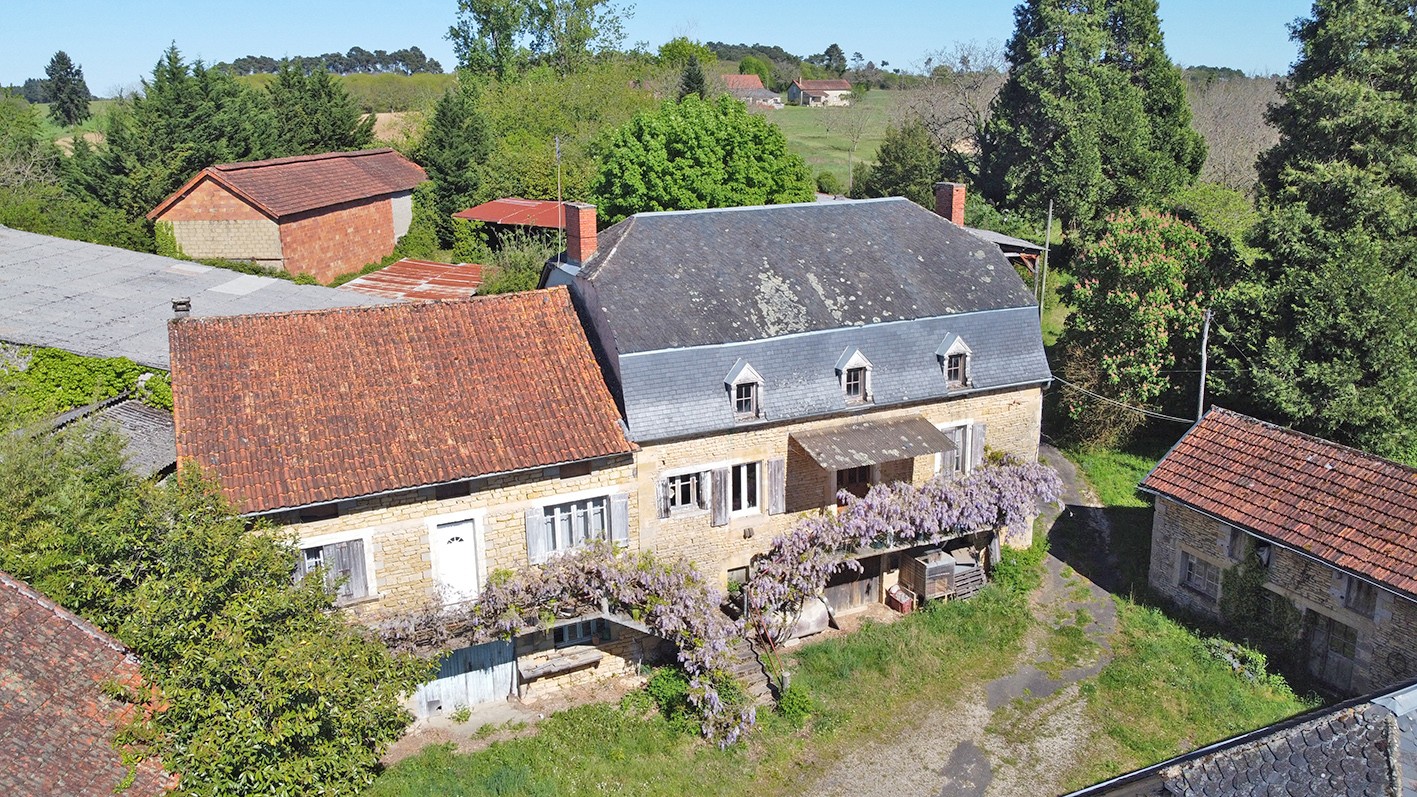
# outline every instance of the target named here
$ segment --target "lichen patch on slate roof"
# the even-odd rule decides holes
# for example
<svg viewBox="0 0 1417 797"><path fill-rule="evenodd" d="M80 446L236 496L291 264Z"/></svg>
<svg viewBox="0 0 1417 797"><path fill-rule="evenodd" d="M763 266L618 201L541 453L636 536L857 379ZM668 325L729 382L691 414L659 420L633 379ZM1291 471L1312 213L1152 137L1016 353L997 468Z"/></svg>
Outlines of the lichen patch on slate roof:
<svg viewBox="0 0 1417 797"><path fill-rule="evenodd" d="M631 452L615 405L572 306L566 287L464 300L226 318L190 319L171 323L172 373L179 463L194 462L211 471L241 512L261 512Z"/></svg>

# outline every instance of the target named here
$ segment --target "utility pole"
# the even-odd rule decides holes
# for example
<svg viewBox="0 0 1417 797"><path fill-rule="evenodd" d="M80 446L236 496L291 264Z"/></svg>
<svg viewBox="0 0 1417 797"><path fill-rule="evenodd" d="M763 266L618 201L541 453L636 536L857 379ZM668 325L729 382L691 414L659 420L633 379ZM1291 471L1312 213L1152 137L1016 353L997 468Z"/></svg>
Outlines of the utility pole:
<svg viewBox="0 0 1417 797"><path fill-rule="evenodd" d="M1035 275L1036 289L1040 320L1043 316L1046 297L1046 276L1051 239L1051 229L1053 213L1053 202L1050 198L1047 216L1047 226L1045 232L1045 245L1042 260Z"/></svg>
<svg viewBox="0 0 1417 797"><path fill-rule="evenodd" d="M1204 317L1201 346L1199 394L1197 416L1198 423L1202 418L1205 411L1205 395L1208 352L1208 336L1212 315L1212 309L1207 309Z"/></svg>

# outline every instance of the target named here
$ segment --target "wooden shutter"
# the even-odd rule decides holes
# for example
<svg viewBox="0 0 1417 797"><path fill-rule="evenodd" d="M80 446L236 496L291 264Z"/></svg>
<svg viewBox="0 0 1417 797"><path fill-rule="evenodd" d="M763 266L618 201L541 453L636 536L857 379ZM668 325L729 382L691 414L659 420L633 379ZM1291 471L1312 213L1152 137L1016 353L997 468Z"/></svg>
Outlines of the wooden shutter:
<svg viewBox="0 0 1417 797"><path fill-rule="evenodd" d="M347 547L349 543L337 543L323 546L322 559L326 582L331 588L336 590L338 600L343 601L352 597L351 580L351 567Z"/></svg>
<svg viewBox="0 0 1417 797"><path fill-rule="evenodd" d="M534 507L526 510L525 523L527 543L528 559L531 564L538 564L544 561L548 554L548 537L544 509Z"/></svg>
<svg viewBox="0 0 1417 797"><path fill-rule="evenodd" d="M628 516L628 493L615 494L610 497L609 508L610 537L613 542L624 545L629 545Z"/></svg>
<svg viewBox="0 0 1417 797"><path fill-rule="evenodd" d="M984 462L985 441L987 424L978 423L973 425L971 429L970 440L971 445L970 464L971 468L978 466Z"/></svg>
<svg viewBox="0 0 1417 797"><path fill-rule="evenodd" d="M712 472L705 471L700 473L696 487L696 501L700 509L704 509L708 508L708 495L709 489L712 479Z"/></svg>
<svg viewBox="0 0 1417 797"><path fill-rule="evenodd" d="M711 471L712 477L711 495L712 507L711 526L722 526L727 525L729 516L730 484L731 470L727 468L722 468Z"/></svg>
<svg viewBox="0 0 1417 797"><path fill-rule="evenodd" d="M667 478L660 478L656 485L656 495L657 517L661 519L669 517L670 511L669 483Z"/></svg>
<svg viewBox="0 0 1417 797"><path fill-rule="evenodd" d="M769 515L783 514L785 510L785 458L775 458L766 461L767 477L767 511Z"/></svg>
<svg viewBox="0 0 1417 797"><path fill-rule="evenodd" d="M344 543L349 569L349 577L346 588L352 599L366 598L370 593L364 546L364 540L358 539Z"/></svg>

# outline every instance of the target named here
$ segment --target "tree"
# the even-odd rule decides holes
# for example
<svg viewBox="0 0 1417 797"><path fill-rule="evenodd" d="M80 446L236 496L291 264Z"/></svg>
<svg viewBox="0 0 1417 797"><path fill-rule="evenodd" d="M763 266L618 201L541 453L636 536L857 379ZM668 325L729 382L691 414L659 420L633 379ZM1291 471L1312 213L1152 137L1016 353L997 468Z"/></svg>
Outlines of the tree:
<svg viewBox="0 0 1417 797"><path fill-rule="evenodd" d="M78 124L90 117L89 106L90 94L83 77L82 68L75 64L64 51L58 51L51 59L45 70L47 78L46 92L51 102L50 117L55 123L66 127Z"/></svg>
<svg viewBox="0 0 1417 797"><path fill-rule="evenodd" d="M516 73L531 58L538 58L564 76L583 69L594 54L619 47L623 40L625 20L633 10L613 5L612 0L459 0L458 17L446 36L452 41L462 67L476 73L505 77Z"/></svg>
<svg viewBox="0 0 1417 797"><path fill-rule="evenodd" d="M532 0L532 31L533 51L540 55L560 74L564 76L581 70L590 60L593 55L619 47L624 37L624 22L632 13L634 7L618 7L610 0Z"/></svg>
<svg viewBox="0 0 1417 797"><path fill-rule="evenodd" d="M769 88L773 87L772 78L772 69L769 63L754 56L746 56L739 63L739 74L755 74L759 76L765 87Z"/></svg>
<svg viewBox="0 0 1417 797"><path fill-rule="evenodd" d="M1204 159L1204 144L1189 126L1189 112L1179 74L1163 49L1154 0L1111 0L1091 6L1062 0L1029 0L1015 9L1016 29L1006 51L1011 70L980 133L976 180L988 199L997 204L1041 214L1051 199L1066 225L1075 228L1095 222L1111 210L1152 203L1193 180Z"/></svg>
<svg viewBox="0 0 1417 797"><path fill-rule="evenodd" d="M184 794L352 793L372 782L381 752L402 733L410 719L399 700L432 673L427 662L390 654L383 644L332 608L333 594L321 576L292 580L297 553L290 538L258 525L254 531L227 506L212 486L188 471L164 486L140 480L123 469L122 440L111 432L83 427L41 436L0 434L0 497L7 509L0 517L0 566L116 637L140 657L145 680L159 690L164 708L149 719L165 766L181 774Z"/></svg>
<svg viewBox="0 0 1417 797"><path fill-rule="evenodd" d="M696 59L700 65L713 63L718 59L712 50L700 43L691 40L685 36L679 36L660 46L658 53L658 59L661 64L682 69L687 65L690 59Z"/></svg>
<svg viewBox="0 0 1417 797"><path fill-rule="evenodd" d="M414 159L425 168L432 184L433 201L439 216L438 236L444 246L452 246L453 233L451 214L476 204L481 183L481 170L492 148L486 120L477 107L477 93L473 80L462 80L439 99L422 140L413 154Z"/></svg>
<svg viewBox="0 0 1417 797"><path fill-rule="evenodd" d="M702 99L708 99L708 90L705 76L697 58L690 55L682 71L678 97L681 101L688 96L696 96Z"/></svg>
<svg viewBox="0 0 1417 797"><path fill-rule="evenodd" d="M1281 90L1283 101L1268 114L1281 139L1259 160L1261 219L1252 242L1262 251L1254 281L1246 287L1247 302L1227 308L1222 339L1233 347L1233 368L1246 371L1226 386L1234 401L1267 419L1417 465L1417 264L1417 118L1409 111L1417 102L1417 35L1405 3L1318 0L1311 16L1293 27L1302 52Z"/></svg>
<svg viewBox="0 0 1417 797"><path fill-rule="evenodd" d="M308 73L287 63L281 68L269 89L271 105L276 123L274 149L283 155L315 154L325 152L365 149L372 142L375 117L360 110L346 90L323 68Z"/></svg>
<svg viewBox="0 0 1417 797"><path fill-rule="evenodd" d="M452 42L461 67L477 74L490 74L502 77L515 73L526 58L520 40L524 37L531 9L527 0L459 0L456 22L448 31L447 38Z"/></svg>
<svg viewBox="0 0 1417 797"><path fill-rule="evenodd" d="M666 102L655 111L640 113L609 137L601 152L601 167L591 189L605 218L615 222L637 212L773 204L811 201L815 193L811 174L800 156L790 152L781 129L759 116L750 115L742 103L726 95L710 102L691 96L678 103Z"/></svg>
<svg viewBox="0 0 1417 797"><path fill-rule="evenodd" d="M861 198L870 197L903 196L929 209L934 209L934 183L940 179L940 157L928 132L917 119L887 127L878 152L876 163L864 172L860 180L853 183L851 196Z"/></svg>
<svg viewBox="0 0 1417 797"><path fill-rule="evenodd" d="M946 172L954 176L967 174L969 161L979 147L979 134L989 116L991 104L1005 81L1007 72L1001 45L996 42L959 44L933 54L926 59L927 76L922 85L905 93L904 107L908 115L919 119L946 160Z"/></svg>
<svg viewBox="0 0 1417 797"><path fill-rule="evenodd" d="M831 43L821 55L815 57L815 63L839 78L843 76L847 69L847 58L841 47L835 43Z"/></svg>

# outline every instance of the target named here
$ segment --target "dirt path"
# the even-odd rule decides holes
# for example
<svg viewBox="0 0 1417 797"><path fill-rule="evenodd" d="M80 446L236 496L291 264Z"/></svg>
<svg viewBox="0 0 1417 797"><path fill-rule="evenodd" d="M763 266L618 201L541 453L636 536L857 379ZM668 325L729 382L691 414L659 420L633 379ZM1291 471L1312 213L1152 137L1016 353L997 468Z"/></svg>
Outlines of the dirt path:
<svg viewBox="0 0 1417 797"><path fill-rule="evenodd" d="M1058 469L1065 482L1064 508L1045 511L1044 525L1059 537L1065 536L1075 567L1049 555L1043 584L1031 601L1038 624L1029 631L1011 674L964 690L955 706L935 712L880 743L862 746L836 763L805 793L859 797L987 797L991 795L1059 794L1063 778L1084 751L1092 731L1078 683L1095 676L1111 659L1111 637L1116 627L1116 607L1107 591L1079 573L1079 569L1096 575L1116 572L1109 549L1110 529L1098 501L1070 463L1051 447L1045 445L1039 458ZM1092 561L1078 562L1077 551Z"/></svg>

